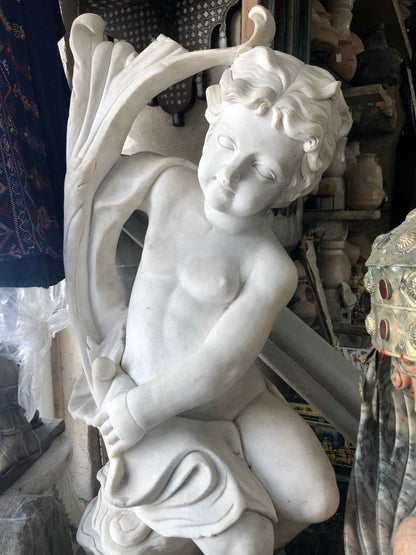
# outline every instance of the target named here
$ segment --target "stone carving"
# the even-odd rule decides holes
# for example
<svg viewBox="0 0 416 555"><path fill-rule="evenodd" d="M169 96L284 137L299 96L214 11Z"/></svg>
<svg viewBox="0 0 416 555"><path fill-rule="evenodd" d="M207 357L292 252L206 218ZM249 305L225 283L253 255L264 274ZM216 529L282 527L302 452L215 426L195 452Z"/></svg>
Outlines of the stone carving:
<svg viewBox="0 0 416 555"><path fill-rule="evenodd" d="M76 68L69 126L65 213L66 220L65 263L72 317L85 372L75 389L70 407L74 415L100 428L110 459L99 474L101 492L89 505L80 524L78 540L88 552L97 554L190 553L200 548L204 553L273 553L273 545L283 545L311 522L318 522L332 515L339 498L332 468L314 435L254 365L279 311L287 304L297 285L296 269L272 232L268 209L283 206L314 189L331 160L337 143L349 130L350 118L338 84L328 73L265 47L274 35L274 24L265 8L256 7L249 13L255 24L254 36L244 45L226 49L189 52L162 35L138 56L127 42L102 42L103 21L93 14L81 16L73 25L72 42ZM165 158L149 153L120 156L129 128L141 107L172 83L211 66L232 64L219 82L207 90L209 129L199 167L179 158ZM144 211L150 218L142 256L128 307L123 296L115 268L115 250L122 225L135 208Z"/></svg>
<svg viewBox="0 0 416 555"><path fill-rule="evenodd" d="M400 555L416 553L416 519L414 497L416 485L415 432L416 419L414 394L416 382L416 346L413 333L416 323L416 306L414 294L414 284L416 260L413 243L416 227L416 213L414 209L402 224L390 232L377 238L374 243L371 255L367 262L366 287L371 296L371 311L366 320L367 331L371 335L373 344L385 357L377 368L372 363L362 377L362 407L355 462L350 482L345 522L345 543L347 555L368 555L378 553Z"/></svg>

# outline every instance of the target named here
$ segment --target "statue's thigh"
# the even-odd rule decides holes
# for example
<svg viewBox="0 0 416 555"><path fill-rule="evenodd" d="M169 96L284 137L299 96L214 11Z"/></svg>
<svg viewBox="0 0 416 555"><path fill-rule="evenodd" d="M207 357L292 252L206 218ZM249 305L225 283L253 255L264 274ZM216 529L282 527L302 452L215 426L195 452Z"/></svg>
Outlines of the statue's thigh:
<svg viewBox="0 0 416 555"><path fill-rule="evenodd" d="M274 542L274 532L272 522L264 516L252 511L245 511L235 523L229 528L217 535L193 540L205 555L272 555Z"/></svg>
<svg viewBox="0 0 416 555"><path fill-rule="evenodd" d="M312 431L299 415L295 413L285 401L269 392L265 392L243 410L236 421L240 431L245 457L252 471L268 492L272 499L280 518L305 522L317 522L327 519L337 508L339 496L333 469L321 445Z"/></svg>

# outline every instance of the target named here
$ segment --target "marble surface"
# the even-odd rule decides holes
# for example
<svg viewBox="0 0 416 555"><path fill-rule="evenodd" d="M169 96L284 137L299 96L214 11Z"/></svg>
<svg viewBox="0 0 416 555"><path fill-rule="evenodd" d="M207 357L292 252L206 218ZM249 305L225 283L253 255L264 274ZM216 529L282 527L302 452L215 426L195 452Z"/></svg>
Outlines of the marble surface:
<svg viewBox="0 0 416 555"><path fill-rule="evenodd" d="M345 517L345 551L347 555L372 555L411 554L416 552L416 541L412 540L409 546L403 551L394 551L395 536L403 523L415 517L415 506L414 493L416 489L416 414L414 410L414 398L409 390L396 390L390 379L392 359L388 358L377 369L370 367L363 379L364 397L355 460L350 482ZM399 535L405 534L403 527Z"/></svg>
<svg viewBox="0 0 416 555"><path fill-rule="evenodd" d="M103 21L93 15L82 16L73 24L72 43L76 65L68 135L68 167L65 208L65 261L72 320L77 336L85 374L74 390L70 408L75 416L100 428L110 459L99 473L100 492L86 510L78 532L79 541L89 553L126 555L152 552L187 553L199 548L204 553L272 553L274 545L282 545L310 523L327 519L337 508L338 493L332 468L313 432L264 378L255 363L279 312L285 307L296 287L296 268L273 234L270 208L283 207L315 188L330 161L337 143L348 131L351 121L338 84L328 73L261 45L270 42L275 27L266 9L255 7L250 14L255 23L254 36L244 45L227 49L189 53L166 37L160 37L138 56L128 44L102 42ZM209 66L231 64L218 85L207 89L207 119L210 125L198 169L185 160L142 153L127 157L120 154L135 115L146 102L170 84ZM117 276L114 256L122 225L136 208L146 213L149 220L141 261L127 307Z"/></svg>

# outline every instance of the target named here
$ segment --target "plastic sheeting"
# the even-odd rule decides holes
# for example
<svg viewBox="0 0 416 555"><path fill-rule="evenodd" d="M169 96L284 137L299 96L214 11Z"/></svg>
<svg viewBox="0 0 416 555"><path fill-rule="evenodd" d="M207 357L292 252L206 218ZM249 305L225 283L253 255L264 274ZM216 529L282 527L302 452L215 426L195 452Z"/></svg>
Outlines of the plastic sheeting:
<svg viewBox="0 0 416 555"><path fill-rule="evenodd" d="M0 289L0 353L16 361L19 367L19 403L26 412L27 419L31 421L39 402L45 371L50 365L50 358L49 353L53 336L69 324L69 313L66 300L65 287L65 280L47 289L38 287L20 288L6 287Z"/></svg>

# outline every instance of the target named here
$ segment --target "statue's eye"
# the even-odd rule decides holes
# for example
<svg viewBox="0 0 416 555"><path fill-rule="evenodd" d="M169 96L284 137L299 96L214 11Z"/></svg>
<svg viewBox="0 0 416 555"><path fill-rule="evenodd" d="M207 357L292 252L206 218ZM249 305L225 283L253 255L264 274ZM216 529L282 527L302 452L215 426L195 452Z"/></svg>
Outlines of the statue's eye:
<svg viewBox="0 0 416 555"><path fill-rule="evenodd" d="M259 162L254 162L252 165L257 173L263 178L269 180L275 180L276 178L275 174L268 167L263 164Z"/></svg>
<svg viewBox="0 0 416 555"><path fill-rule="evenodd" d="M228 150L235 151L236 148L234 142L228 137L227 136L219 135L217 138L218 143L221 147L226 149Z"/></svg>

